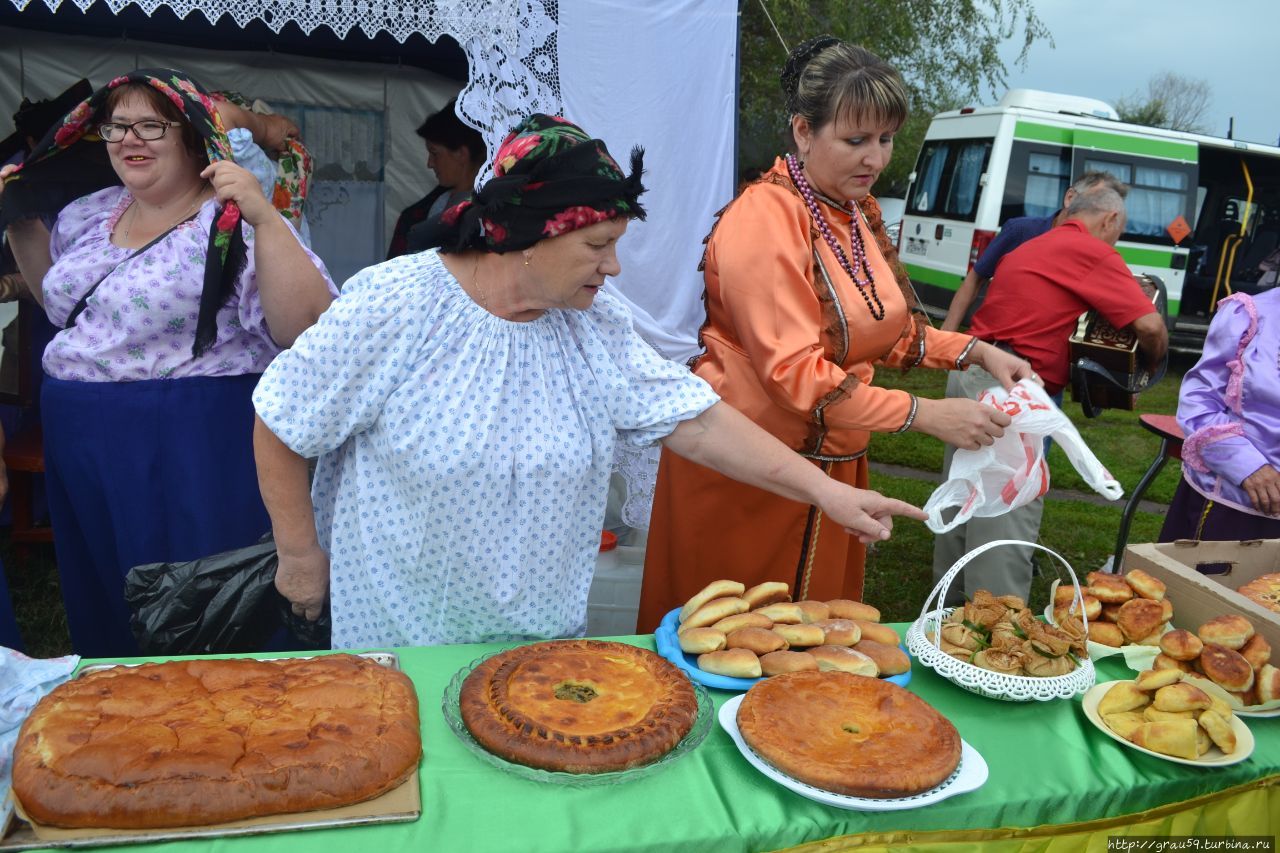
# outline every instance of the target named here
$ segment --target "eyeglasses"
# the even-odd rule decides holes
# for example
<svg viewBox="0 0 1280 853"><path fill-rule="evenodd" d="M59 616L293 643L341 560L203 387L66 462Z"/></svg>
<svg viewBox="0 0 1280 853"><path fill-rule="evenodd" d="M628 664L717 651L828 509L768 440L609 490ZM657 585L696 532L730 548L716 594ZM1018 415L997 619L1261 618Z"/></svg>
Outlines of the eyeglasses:
<svg viewBox="0 0 1280 853"><path fill-rule="evenodd" d="M109 143L117 143L123 141L127 132L131 130L138 139L146 141L153 141L164 137L169 127L174 126L179 126L181 122L150 120L144 120L129 124L115 123L104 123L99 126L98 132L102 139Z"/></svg>

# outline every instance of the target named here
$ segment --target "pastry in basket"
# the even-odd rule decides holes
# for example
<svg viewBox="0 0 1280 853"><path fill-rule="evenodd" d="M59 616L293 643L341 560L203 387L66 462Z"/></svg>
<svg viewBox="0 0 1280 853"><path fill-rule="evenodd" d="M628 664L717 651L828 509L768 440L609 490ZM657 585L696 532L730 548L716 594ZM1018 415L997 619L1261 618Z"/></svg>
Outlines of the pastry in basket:
<svg viewBox="0 0 1280 853"><path fill-rule="evenodd" d="M541 769L574 773L596 773L619 771L651 763L674 749L691 729L698 714L696 695L687 677L672 664L652 652L622 643L591 640L567 640L536 643L501 652L480 663L464 680L460 695L461 716L468 730L482 747L505 760Z"/></svg>
<svg viewBox="0 0 1280 853"><path fill-rule="evenodd" d="M42 699L21 729L15 752L12 789L24 812L36 822L53 826L133 829L206 825L259 816L332 808L377 797L415 774L421 752L417 697L407 676L361 657L328 654L317 658L277 660L191 660L104 669L67 682Z"/></svg>
<svg viewBox="0 0 1280 853"><path fill-rule="evenodd" d="M1238 588L1238 592L1263 607L1280 613L1280 572L1262 575Z"/></svg>
<svg viewBox="0 0 1280 853"><path fill-rule="evenodd" d="M940 647L944 652L981 668L1007 675L1039 677L1054 677L1074 672L1077 666L1076 656L1084 656L1083 625L1072 617L1064 628L1044 623L1035 617L1016 596L997 597L984 590L979 590L971 601L951 613L941 627ZM970 648L974 653L967 658L956 651Z"/></svg>
<svg viewBox="0 0 1280 853"><path fill-rule="evenodd" d="M798 672L781 675L758 683L747 692L737 712L738 728L748 746L782 773L824 790L855 797L894 798L911 796L932 789L950 777L960 762L961 740L953 724L917 696L892 683L842 672Z"/></svg>

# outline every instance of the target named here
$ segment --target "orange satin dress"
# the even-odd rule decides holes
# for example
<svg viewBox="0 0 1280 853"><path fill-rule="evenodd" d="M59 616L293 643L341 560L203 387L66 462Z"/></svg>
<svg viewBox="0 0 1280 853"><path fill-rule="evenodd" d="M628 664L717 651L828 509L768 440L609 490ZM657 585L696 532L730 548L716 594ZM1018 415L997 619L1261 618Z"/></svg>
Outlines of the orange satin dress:
<svg viewBox="0 0 1280 853"><path fill-rule="evenodd" d="M703 262L707 319L700 333L705 352L692 367L727 402L839 481L865 489L868 479L866 452L871 432L892 432L902 427L912 406L909 393L871 386L876 364L954 369L971 336L934 330L920 317L894 249L887 243L874 199L864 202L859 213L818 197L829 226L847 253L856 217L885 317L875 320L865 300L822 237L780 158L771 170L734 200L723 212L708 240ZM679 606L713 579L726 578L752 585L768 580L789 582L795 599L861 598L866 548L817 509L738 482L663 450L650 526L637 630L651 632L668 610Z"/></svg>

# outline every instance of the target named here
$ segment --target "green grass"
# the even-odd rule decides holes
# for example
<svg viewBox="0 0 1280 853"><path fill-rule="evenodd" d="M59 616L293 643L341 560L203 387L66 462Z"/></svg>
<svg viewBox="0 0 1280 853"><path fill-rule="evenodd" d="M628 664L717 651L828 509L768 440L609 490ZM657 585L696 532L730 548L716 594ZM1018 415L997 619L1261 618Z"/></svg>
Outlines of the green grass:
<svg viewBox="0 0 1280 853"><path fill-rule="evenodd" d="M33 657L54 657L70 653L71 648L52 545L32 545L22 549L12 546L6 529L0 532L0 553L26 653Z"/></svg>
<svg viewBox="0 0 1280 853"><path fill-rule="evenodd" d="M1087 419L1067 392L1063 409L1079 431L1084 442L1123 486L1126 494L1131 493L1159 451L1159 438L1141 427L1137 418L1142 414L1175 414L1182 375L1189 364L1172 364L1167 376L1138 398L1138 412L1106 410L1097 418ZM872 439L869 456L873 461L935 472L941 472L944 444L928 435L912 432L900 435L876 434ZM940 399L945 396L946 372L939 370L914 370L906 374L891 368L879 368L874 385L904 390L922 397ZM1053 488L1092 491L1071 465L1061 448L1054 446L1048 455ZM1170 502L1181 475L1178 465L1167 465L1144 495L1144 499L1162 503Z"/></svg>

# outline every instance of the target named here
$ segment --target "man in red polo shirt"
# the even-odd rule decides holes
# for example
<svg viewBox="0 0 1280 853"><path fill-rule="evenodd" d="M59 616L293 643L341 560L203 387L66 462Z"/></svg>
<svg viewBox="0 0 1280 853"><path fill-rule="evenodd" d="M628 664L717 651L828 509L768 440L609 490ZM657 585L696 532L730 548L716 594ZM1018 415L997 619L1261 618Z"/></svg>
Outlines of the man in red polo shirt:
<svg viewBox="0 0 1280 853"><path fill-rule="evenodd" d="M1117 329L1130 328L1136 335L1143 355L1154 369L1167 350L1168 338L1164 322L1113 246L1127 224L1123 200L1113 188L1101 188L1078 195L1067 209L1063 223L1006 255L997 267L999 286L991 289L968 330L973 336L1011 350L1031 363L1050 395L1060 395L1069 380L1068 341L1081 314L1094 308ZM996 539L1037 540L1043 506L1041 499L996 518L976 518L935 539L934 562L935 582L957 559L980 545ZM997 594L1028 595L1032 573L1031 548L1001 548L990 551L968 564L962 574L963 590L953 583L952 594L970 597L980 588ZM977 367L964 372L953 371L948 379L947 396L976 398L981 391L997 382ZM948 448L943 472L949 471L952 449Z"/></svg>

